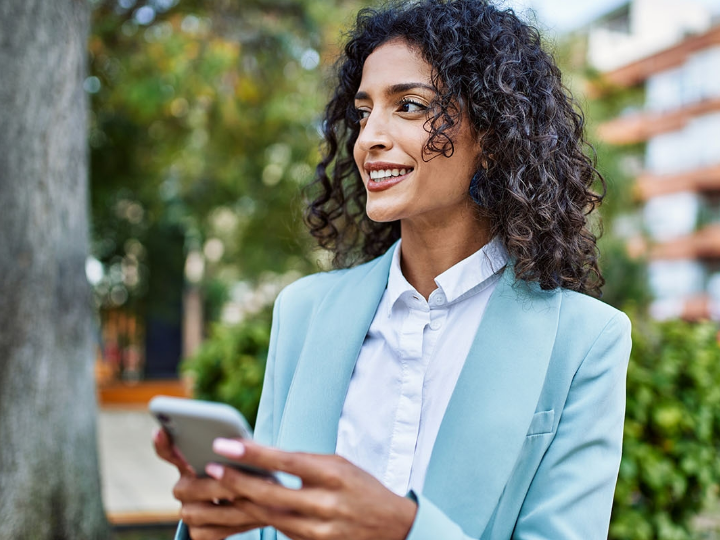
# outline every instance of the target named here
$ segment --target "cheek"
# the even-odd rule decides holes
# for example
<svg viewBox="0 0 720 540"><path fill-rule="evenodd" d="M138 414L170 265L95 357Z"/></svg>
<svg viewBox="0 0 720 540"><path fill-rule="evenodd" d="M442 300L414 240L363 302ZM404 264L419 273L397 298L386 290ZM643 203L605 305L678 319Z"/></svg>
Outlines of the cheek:
<svg viewBox="0 0 720 540"><path fill-rule="evenodd" d="M354 160L359 170L360 169L361 169L364 162L364 154L357 143L355 143L353 147L353 154Z"/></svg>
<svg viewBox="0 0 720 540"><path fill-rule="evenodd" d="M454 155L451 159L437 158L426 164L425 175L429 181L429 196L439 199L453 199L464 198L468 194L472 176L475 170L467 164L472 161Z"/></svg>

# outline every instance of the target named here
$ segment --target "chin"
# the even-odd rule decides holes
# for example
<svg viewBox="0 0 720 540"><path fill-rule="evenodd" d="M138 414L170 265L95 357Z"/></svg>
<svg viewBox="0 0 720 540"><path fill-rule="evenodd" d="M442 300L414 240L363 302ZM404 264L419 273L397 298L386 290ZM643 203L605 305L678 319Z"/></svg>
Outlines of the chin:
<svg viewBox="0 0 720 540"><path fill-rule="evenodd" d="M382 214L367 213L369 219L375 222L380 223L388 223L396 221L399 219L394 217Z"/></svg>
<svg viewBox="0 0 720 540"><path fill-rule="evenodd" d="M366 207L366 213L370 220L381 223L386 223L396 221L400 219L399 214L397 211L390 209L386 209L374 208Z"/></svg>

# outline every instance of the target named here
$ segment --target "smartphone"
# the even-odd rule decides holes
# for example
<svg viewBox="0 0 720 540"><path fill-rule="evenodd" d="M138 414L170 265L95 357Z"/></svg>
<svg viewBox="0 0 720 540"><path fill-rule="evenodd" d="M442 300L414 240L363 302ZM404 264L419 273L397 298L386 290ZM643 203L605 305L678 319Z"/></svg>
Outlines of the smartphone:
<svg viewBox="0 0 720 540"><path fill-rule="evenodd" d="M275 473L232 461L215 453L212 448L213 440L219 437L252 439L252 432L248 423L239 411L229 405L207 401L161 396L156 396L149 402L149 410L169 436L172 442L199 477L206 477L205 468L208 463L218 463L232 467L247 473L277 481Z"/></svg>

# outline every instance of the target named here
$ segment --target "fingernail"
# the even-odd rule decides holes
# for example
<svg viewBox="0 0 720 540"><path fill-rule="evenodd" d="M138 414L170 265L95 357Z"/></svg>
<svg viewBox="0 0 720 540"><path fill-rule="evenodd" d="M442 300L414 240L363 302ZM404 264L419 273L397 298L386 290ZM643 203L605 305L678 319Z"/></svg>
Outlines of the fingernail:
<svg viewBox="0 0 720 540"><path fill-rule="evenodd" d="M207 474L217 480L221 480L223 476L224 472L224 468L220 465L211 463L206 466L205 470Z"/></svg>
<svg viewBox="0 0 720 540"><path fill-rule="evenodd" d="M216 453L233 458L238 458L244 455L245 451L245 446L240 442L236 440L220 438L216 438L213 443L213 449Z"/></svg>
<svg viewBox="0 0 720 540"><path fill-rule="evenodd" d="M157 428L153 431L152 436L152 441L156 442L157 444L159 441L161 432L161 428Z"/></svg>

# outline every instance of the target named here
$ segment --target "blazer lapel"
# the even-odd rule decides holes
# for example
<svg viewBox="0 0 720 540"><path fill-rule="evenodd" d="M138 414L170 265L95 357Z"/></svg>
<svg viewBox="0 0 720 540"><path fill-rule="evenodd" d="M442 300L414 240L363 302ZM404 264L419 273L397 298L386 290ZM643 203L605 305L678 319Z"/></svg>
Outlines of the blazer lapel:
<svg viewBox="0 0 720 540"><path fill-rule="evenodd" d="M516 284L513 269L509 264L490 300L441 424L427 472L423 493L447 514L457 521L470 536L479 537L491 517L519 454L538 402L556 335L561 295L556 291L541 291L537 286L523 282Z"/></svg>
<svg viewBox="0 0 720 540"><path fill-rule="evenodd" d="M353 370L361 348L382 296L386 288L394 247L391 247L383 256L367 264L351 270L325 296L307 335L289 391L278 435L278 446L288 450L330 454L335 452L338 424Z"/></svg>

